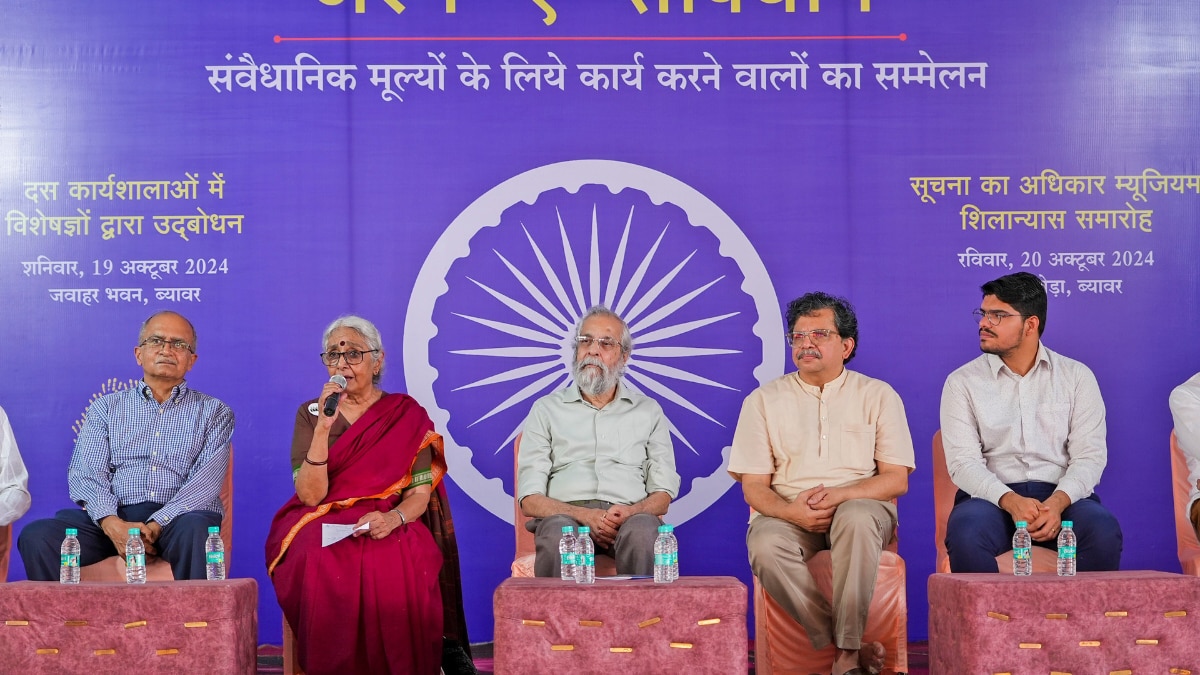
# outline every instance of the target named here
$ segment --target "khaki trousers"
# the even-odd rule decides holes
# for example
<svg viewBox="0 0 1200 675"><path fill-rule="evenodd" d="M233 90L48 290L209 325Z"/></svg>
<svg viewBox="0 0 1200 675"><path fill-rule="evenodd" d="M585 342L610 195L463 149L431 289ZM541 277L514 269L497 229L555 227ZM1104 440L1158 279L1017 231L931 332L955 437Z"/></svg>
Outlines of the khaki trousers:
<svg viewBox="0 0 1200 675"><path fill-rule="evenodd" d="M821 649L832 642L840 649L857 650L862 648L862 638L875 585L881 551L894 535L897 519L894 503L867 499L846 501L838 507L828 533L812 533L784 520L760 515L753 519L747 532L747 544L752 571L770 596L805 629L815 649ZM832 560L832 605L824 599L806 563L814 554L829 549Z"/></svg>

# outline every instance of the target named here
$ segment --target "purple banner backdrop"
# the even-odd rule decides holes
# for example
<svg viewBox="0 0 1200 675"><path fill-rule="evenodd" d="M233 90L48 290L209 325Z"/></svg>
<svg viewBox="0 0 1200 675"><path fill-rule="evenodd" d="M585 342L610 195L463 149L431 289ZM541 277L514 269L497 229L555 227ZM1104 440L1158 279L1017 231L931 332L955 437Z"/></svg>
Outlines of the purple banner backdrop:
<svg viewBox="0 0 1200 675"><path fill-rule="evenodd" d="M198 325L200 358L190 381L235 409L235 531L231 574L259 579L261 640L280 640L279 614L260 553L269 519L290 492L288 450L296 404L317 394L326 374L316 357L322 326L340 313L357 312L378 322L388 351L384 387L414 393L446 435L472 637L491 638L491 591L507 574L512 551L512 441L530 402L568 379L562 341L583 309L600 300L627 314L637 341L630 384L662 401L671 423L684 487L668 518L679 524L684 572L750 577L743 544L747 507L722 468L741 400L753 386L788 370L779 306L809 289L845 294L857 305L863 334L854 368L892 383L906 403L919 461L901 510L901 550L909 569L910 636L926 636L925 580L935 562L929 456L943 377L977 352L971 317L981 282L1018 269L1041 274L1052 292L1046 344L1093 367L1107 400L1110 454L1100 493L1125 527L1124 568L1176 570L1169 489L1167 392L1200 367L1197 272L1200 132L1194 111L1200 62L1200 11L1190 0L1105 2L821 0L495 1L300 0L266 6L219 0L188 7L138 0L103 6L44 0L0 8L0 338L10 353L0 391L30 470L34 507L16 527L68 505L65 468L88 401L139 376L131 351L139 322L157 308L180 310ZM9 577L24 578L16 556Z"/></svg>

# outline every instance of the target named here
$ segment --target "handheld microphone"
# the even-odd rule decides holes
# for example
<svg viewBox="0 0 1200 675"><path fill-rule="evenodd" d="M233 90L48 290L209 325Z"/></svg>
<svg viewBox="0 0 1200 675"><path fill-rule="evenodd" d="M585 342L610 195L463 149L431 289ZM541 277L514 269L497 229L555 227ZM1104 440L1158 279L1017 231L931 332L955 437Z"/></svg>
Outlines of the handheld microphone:
<svg viewBox="0 0 1200 675"><path fill-rule="evenodd" d="M325 399L323 410L323 414L329 418L335 415L341 392L339 391L333 393ZM335 374L330 378L330 382L337 384L344 389L347 383L346 378L339 374Z"/></svg>

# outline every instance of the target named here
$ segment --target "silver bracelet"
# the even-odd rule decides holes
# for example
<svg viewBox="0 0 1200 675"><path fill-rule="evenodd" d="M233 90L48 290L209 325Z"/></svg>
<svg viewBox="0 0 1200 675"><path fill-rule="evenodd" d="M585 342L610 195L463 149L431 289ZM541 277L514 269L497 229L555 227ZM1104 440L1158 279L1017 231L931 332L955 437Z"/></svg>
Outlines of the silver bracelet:
<svg viewBox="0 0 1200 675"><path fill-rule="evenodd" d="M398 507L393 509L393 512L397 513L401 519L402 522L401 525L404 526L407 524L407 520L405 516Z"/></svg>

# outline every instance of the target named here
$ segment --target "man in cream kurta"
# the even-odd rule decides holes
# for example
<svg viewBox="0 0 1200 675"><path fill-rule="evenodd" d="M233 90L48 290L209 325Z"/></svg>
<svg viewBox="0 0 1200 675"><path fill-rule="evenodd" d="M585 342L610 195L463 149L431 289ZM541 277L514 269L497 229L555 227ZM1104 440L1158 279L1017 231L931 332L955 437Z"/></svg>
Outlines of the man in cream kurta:
<svg viewBox="0 0 1200 675"><path fill-rule="evenodd" d="M815 649L834 643L838 650L832 674L879 672L884 654L880 644L863 645L862 638L883 548L894 536L897 509L891 500L907 492L908 475L915 466L913 445L901 399L888 384L844 368L857 348L857 321L849 302L823 293L810 293L790 303L786 317L793 361L799 370L757 388L745 400L735 433L728 471L741 485L747 502L754 511L747 536L750 564L767 593L804 627ZM828 549L832 555L833 605L824 600L806 566L815 553Z"/></svg>

